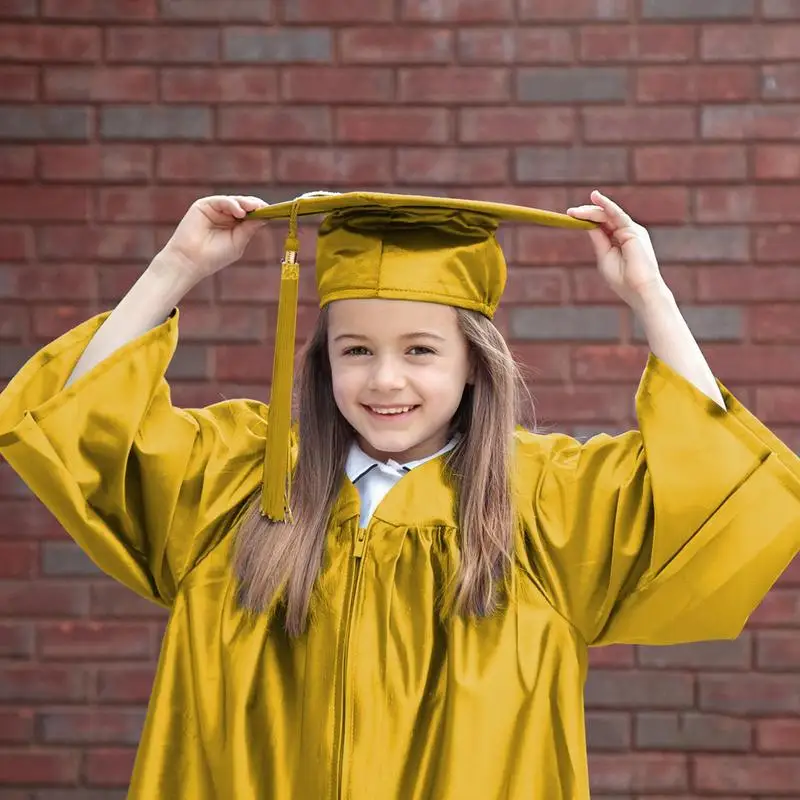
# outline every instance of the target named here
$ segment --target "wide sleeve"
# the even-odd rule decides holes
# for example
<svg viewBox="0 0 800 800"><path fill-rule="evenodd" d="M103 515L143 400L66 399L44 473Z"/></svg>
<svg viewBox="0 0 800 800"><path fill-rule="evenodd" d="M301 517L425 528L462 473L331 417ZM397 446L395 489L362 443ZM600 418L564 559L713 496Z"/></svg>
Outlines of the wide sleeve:
<svg viewBox="0 0 800 800"><path fill-rule="evenodd" d="M525 524L526 569L555 609L574 625L588 644L636 643L653 645L736 638L755 609L800 549L800 459L717 381L728 410L723 409L651 352L635 398L639 429L614 436L599 434L582 443L565 434L528 435L520 468L526 480L527 501L521 499Z"/></svg>
<svg viewBox="0 0 800 800"><path fill-rule="evenodd" d="M101 570L145 598L169 608L183 578L225 535L235 514L262 481L267 405L249 400L230 400L199 409L174 408L165 374L177 346L179 310L175 307L163 323L125 344L65 389L64 385L91 338L111 312L102 313L77 326L36 353L12 379L0 396L0 454Z"/></svg>

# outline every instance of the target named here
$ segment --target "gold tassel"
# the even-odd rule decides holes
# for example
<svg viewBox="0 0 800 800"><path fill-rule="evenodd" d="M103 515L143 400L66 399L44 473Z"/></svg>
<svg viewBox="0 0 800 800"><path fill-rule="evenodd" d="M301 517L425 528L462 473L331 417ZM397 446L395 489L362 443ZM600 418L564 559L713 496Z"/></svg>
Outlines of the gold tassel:
<svg viewBox="0 0 800 800"><path fill-rule="evenodd" d="M268 412L261 507L261 514L273 521L292 522L291 507L291 488L290 437L295 339L299 281L299 265L296 260L299 249L297 230L297 211L298 203L296 199L291 211L288 234L285 245L285 255L282 264L270 403Z"/></svg>

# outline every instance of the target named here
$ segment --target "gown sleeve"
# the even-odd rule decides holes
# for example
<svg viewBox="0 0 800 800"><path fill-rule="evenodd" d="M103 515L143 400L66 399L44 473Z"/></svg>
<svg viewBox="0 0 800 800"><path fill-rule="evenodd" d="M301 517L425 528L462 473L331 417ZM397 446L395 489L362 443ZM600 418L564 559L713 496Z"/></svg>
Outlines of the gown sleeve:
<svg viewBox="0 0 800 800"><path fill-rule="evenodd" d="M528 470L527 498L533 483L534 495L525 539L530 573L553 607L571 622L590 646L627 643L656 645L736 638L758 605L800 549L800 459L717 381L726 405L726 411L651 352L635 398L639 429L614 436L599 434L582 443L560 432L538 436L539 467Z"/></svg>
<svg viewBox="0 0 800 800"><path fill-rule="evenodd" d="M111 311L93 317L42 348L17 373L0 395L0 454L101 570L148 600L170 607L182 579L223 537L237 510L262 481L267 405L251 400L229 400L196 410L173 407L165 373L177 346L179 310L175 307L165 321L117 350L65 389L66 381L89 342Z"/></svg>

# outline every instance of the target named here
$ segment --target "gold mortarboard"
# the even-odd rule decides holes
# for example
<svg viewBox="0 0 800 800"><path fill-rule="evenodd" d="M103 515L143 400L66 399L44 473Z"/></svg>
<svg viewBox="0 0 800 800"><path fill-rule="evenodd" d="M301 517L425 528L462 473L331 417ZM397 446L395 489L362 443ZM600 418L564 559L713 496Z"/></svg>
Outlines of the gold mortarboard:
<svg viewBox="0 0 800 800"><path fill-rule="evenodd" d="M316 278L321 308L334 300L348 298L379 298L425 301L473 309L492 319L506 283L506 262L494 234L501 221L521 221L547 226L580 229L597 227L592 223L558 213L508 204L448 198L367 192L310 192L297 198L248 212L247 218L289 218L289 228L282 265L271 394L268 417L261 514L275 521L291 520L290 503L291 471L289 441L299 272L297 218L304 215L325 214L317 237Z"/></svg>

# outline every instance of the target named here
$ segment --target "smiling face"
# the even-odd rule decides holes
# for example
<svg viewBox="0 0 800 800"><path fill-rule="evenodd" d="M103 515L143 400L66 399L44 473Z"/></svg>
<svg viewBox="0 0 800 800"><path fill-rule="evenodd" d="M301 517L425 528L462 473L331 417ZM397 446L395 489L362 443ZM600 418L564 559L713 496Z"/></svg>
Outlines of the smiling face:
<svg viewBox="0 0 800 800"><path fill-rule="evenodd" d="M470 378L469 346L459 327L455 307L432 303L371 298L339 300L330 303L328 321L328 346L334 397L339 410L355 430L359 446L369 455L383 461L391 458L401 464L434 454L447 443L449 424L460 403L465 385Z"/></svg>

